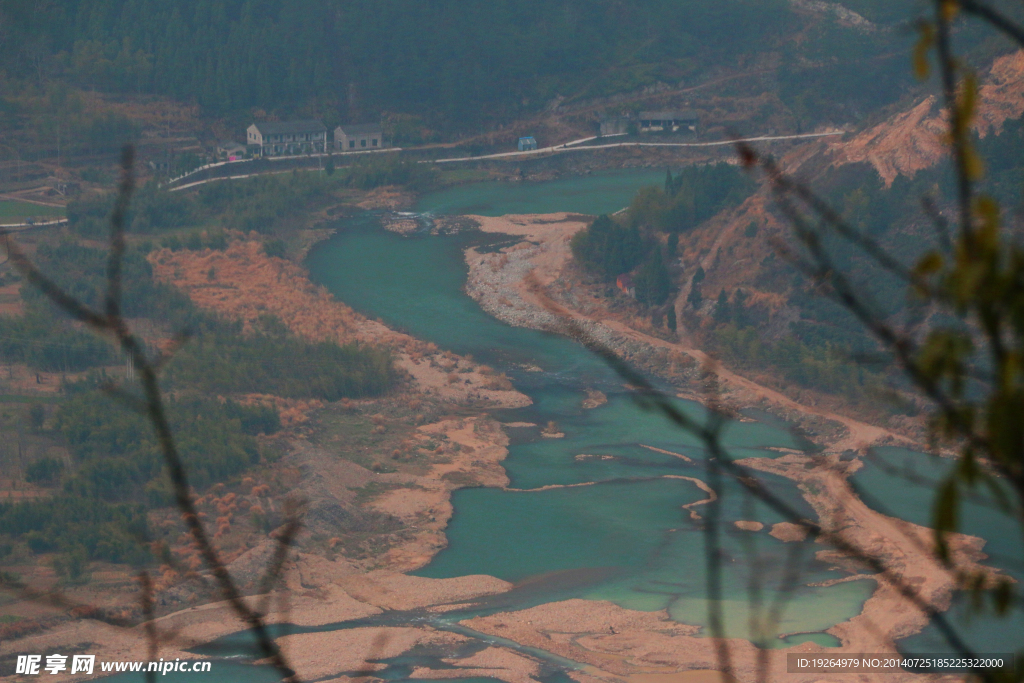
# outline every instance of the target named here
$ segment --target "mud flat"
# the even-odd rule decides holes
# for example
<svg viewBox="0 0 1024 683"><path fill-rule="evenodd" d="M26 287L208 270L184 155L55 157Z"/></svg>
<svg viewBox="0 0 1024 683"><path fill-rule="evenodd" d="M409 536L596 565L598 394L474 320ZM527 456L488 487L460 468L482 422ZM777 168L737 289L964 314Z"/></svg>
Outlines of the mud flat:
<svg viewBox="0 0 1024 683"><path fill-rule="evenodd" d="M412 571L426 565L438 551L447 546L447 538L444 531L453 512L450 495L454 489L466 486L506 487L509 481L501 464L507 454L508 438L498 423L486 418L473 418L445 420L420 427L418 431L425 437L444 435L449 443L458 445L449 462L434 464L427 474L405 480L412 487L396 489L372 501L371 508L395 516L417 529L414 539L390 550L378 560L378 565L397 571Z"/></svg>

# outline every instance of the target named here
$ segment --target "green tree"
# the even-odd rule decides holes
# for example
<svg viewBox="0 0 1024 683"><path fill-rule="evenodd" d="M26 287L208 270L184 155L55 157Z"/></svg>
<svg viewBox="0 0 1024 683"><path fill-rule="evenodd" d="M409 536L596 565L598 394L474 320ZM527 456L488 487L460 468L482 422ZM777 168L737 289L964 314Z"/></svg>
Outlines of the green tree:
<svg viewBox="0 0 1024 683"><path fill-rule="evenodd" d="M740 328L745 327L749 324L748 313L746 305L747 294L741 289L736 289L732 298L732 321Z"/></svg>
<svg viewBox="0 0 1024 683"><path fill-rule="evenodd" d="M62 460L47 456L40 459L30 464L26 469L26 480L32 483L37 483L47 485L51 485L58 480L64 468L64 464Z"/></svg>
<svg viewBox="0 0 1024 683"><path fill-rule="evenodd" d="M286 254L286 245L284 241L279 239L264 241L263 248L265 254L270 257L285 258Z"/></svg>
<svg viewBox="0 0 1024 683"><path fill-rule="evenodd" d="M679 233L672 233L667 237L666 254L669 261L673 260L676 256L678 251Z"/></svg>
<svg viewBox="0 0 1024 683"><path fill-rule="evenodd" d="M600 215L591 225L575 234L571 240L570 245L575 259L587 270L607 280L612 280L620 274L629 272L639 264L643 258L643 242L637 227L624 227L606 215Z"/></svg>
<svg viewBox="0 0 1024 683"><path fill-rule="evenodd" d="M635 277L636 296L637 300L649 306L660 306L665 302L669 295L671 288L671 282L667 268L662 257L661 248L655 248Z"/></svg>
<svg viewBox="0 0 1024 683"><path fill-rule="evenodd" d="M721 289L717 299L714 315L714 319L718 322L723 324L732 321L732 313L727 294L724 289Z"/></svg>
<svg viewBox="0 0 1024 683"><path fill-rule="evenodd" d="M34 432L38 432L42 430L45 418L45 407L39 403L33 403L28 410L29 423Z"/></svg>
<svg viewBox="0 0 1024 683"><path fill-rule="evenodd" d="M691 280L691 286L690 291L687 297L687 302L695 309L699 309L703 301L700 282L695 275Z"/></svg>

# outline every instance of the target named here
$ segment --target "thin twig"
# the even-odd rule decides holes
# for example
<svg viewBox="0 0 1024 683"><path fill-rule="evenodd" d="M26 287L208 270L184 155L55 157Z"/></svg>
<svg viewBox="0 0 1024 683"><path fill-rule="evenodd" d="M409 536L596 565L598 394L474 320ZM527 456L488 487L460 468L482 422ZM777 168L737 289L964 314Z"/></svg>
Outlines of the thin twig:
<svg viewBox="0 0 1024 683"><path fill-rule="evenodd" d="M577 322L574 317L550 298L531 272L525 279L526 285L545 309L559 320L558 326L563 333L578 341L606 362L634 391L634 397L640 406L660 413L672 423L703 440L709 453L709 477L720 477L719 469L728 474L748 491L786 519L800 523L808 529L810 534L865 565L886 579L900 595L932 620L942 636L956 651L966 656L973 656L974 650L962 639L942 613L940 609L922 597L914 587L903 581L901 575L892 571L884 561L818 524L804 519L802 514L773 493L733 462L724 449L718 437L719 421L724 418L713 412L707 422L701 423L679 410L666 395L652 386L645 377L633 369L613 351L600 342ZM730 665L727 651L719 656L719 664L723 671ZM712 521L709 509L709 526Z"/></svg>
<svg viewBox="0 0 1024 683"><path fill-rule="evenodd" d="M111 250L107 268L107 287L104 314L93 310L67 293L39 271L7 235L3 235L4 243L12 262L29 282L67 313L101 334L113 336L119 347L130 356L139 374L145 410L154 429L174 490L174 499L206 565L209 569L222 594L233 610L248 626L254 634L260 651L288 681L297 681L295 674L267 629L260 614L248 606L216 551L201 522L193 502L188 477L170 426L157 376L157 368L146 355L144 345L131 332L121 313L122 269L125 219L134 183L132 172L134 153L131 146L126 146L122 153L122 179L114 212L111 219ZM284 540L291 543L294 533L289 533ZM278 565L273 572L281 571Z"/></svg>

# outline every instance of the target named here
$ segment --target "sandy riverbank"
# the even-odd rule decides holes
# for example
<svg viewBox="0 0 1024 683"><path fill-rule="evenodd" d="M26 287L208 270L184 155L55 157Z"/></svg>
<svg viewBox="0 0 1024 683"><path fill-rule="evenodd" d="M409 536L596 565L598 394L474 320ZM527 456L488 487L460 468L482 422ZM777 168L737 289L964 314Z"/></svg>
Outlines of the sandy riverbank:
<svg viewBox="0 0 1024 683"><path fill-rule="evenodd" d="M274 593L266 617L268 623L285 622L303 626L319 626L378 614L385 610L409 610L461 602L509 590L513 585L490 576L465 576L448 579L419 578L402 573L424 566L447 542L444 530L452 514L451 493L456 488L475 485L505 487L509 482L500 463L506 457L508 440L500 424L484 416L446 419L419 427L416 437L427 442L444 438L447 456L421 475L395 473L378 476L385 482L400 485L371 500L369 509L398 518L412 531L402 544L393 547L369 564L293 550L283 569L282 588ZM467 639L425 625L395 628L364 628L335 632L286 636L280 642L305 681L359 670L364 659L399 654L416 645L433 646L452 645ZM57 652L82 647L102 661L149 659L144 627L117 628L92 619L77 619L49 632L0 643L0 661L20 653ZM163 639L157 656L167 659L195 657L187 649L246 628L226 603L220 602L202 605L166 615L155 621ZM524 683L538 663L510 652L505 656L477 656L466 666L510 665L503 678L511 683ZM249 574L261 575L275 547L269 539L232 562L228 569L245 585ZM261 596L252 596L249 604L257 604ZM79 675L58 680L85 680Z"/></svg>
<svg viewBox="0 0 1024 683"><path fill-rule="evenodd" d="M507 437L499 424L478 411L528 405L531 399L514 389L503 374L363 317L309 281L303 268L285 260L266 256L258 240L234 240L225 251L159 251L150 255L156 278L182 289L201 307L249 325L266 313L276 316L294 333L307 339L382 345L394 352L397 367L407 375L401 392L411 401L426 397L466 416L420 425L409 440L409 449L426 448L432 452L428 469L415 474L369 472L354 463L324 460L327 455L298 442L286 464L317 479L301 480L298 495L316 498L323 485L342 488L325 492L327 509L334 510L353 497L350 487L376 482L384 491L365 506L368 511L403 523L401 542L368 561L355 562L296 551L284 567L284 589L276 593L267 619L312 626L372 615L384 609L413 609L507 591L511 585L489 576L470 576L444 580L420 579L400 573L424 566L447 542L444 530L452 514L451 491L464 486L505 486L508 482L500 462L507 453ZM0 659L22 653L86 646L103 661L147 659L143 628L121 629L80 617L36 636L0 642ZM184 649L245 628L223 603L212 603L170 614L158 620L161 632L175 634L159 648L162 657L188 657ZM295 635L287 641L301 659L303 676L318 676L342 672L341 661L335 662L341 636L307 640ZM257 580L272 556L273 541L265 540L228 565L243 585ZM281 404L286 424L302 424L308 412L323 408L318 401L301 404L255 395L251 400ZM348 652L352 661L371 655L355 647L360 634ZM343 470L358 470L356 478L329 470L344 464ZM401 651L400 637L386 649ZM431 638L421 635L406 645Z"/></svg>
<svg viewBox="0 0 1024 683"><path fill-rule="evenodd" d="M575 214L558 213L545 215L514 215L499 217L472 216L483 231L521 236L523 241L495 252L483 253L471 248L465 251L469 272L467 291L489 313L509 324L540 329L559 330L564 321L549 309L556 299L562 316L568 316L597 340L627 358L661 353L671 374L668 379L685 379L694 387L684 393L687 398L701 399L697 387L706 384L707 373L715 375L718 394L715 399L735 409L762 405L785 417L801 417L828 441L829 450L839 451L886 443L912 444L909 439L898 433L815 407L803 405L775 390L765 387L723 367L701 350L688 345L684 341L672 342L633 328L622 321L605 315L606 311L591 311L591 302L580 299L566 282L565 273L571 258L569 239L586 225L586 218ZM537 287L550 293L551 299L543 300L538 296Z"/></svg>
<svg viewBox="0 0 1024 683"><path fill-rule="evenodd" d="M904 436L845 416L804 405L719 366L701 350L648 335L617 320L593 317L572 306L564 287L559 291L557 315L570 316L604 344L627 356L638 343L695 360L695 367L715 375L719 392L716 398L734 409L757 405L789 417L797 415L816 426L824 456L790 453L775 459L749 458L739 464L795 480L819 516L826 533L885 562L891 577L912 588L923 602L941 610L947 609L957 582L954 573L934 556L931 530L891 518L870 509L850 491L846 478L862 465L860 459L840 460L839 454L885 443L913 444ZM474 217L485 231L522 236L524 241L490 254L467 249L466 258L470 268L468 291L490 313L510 324L556 330L559 322L546 292L562 282L570 258L569 239L583 224L579 217L554 214L489 218ZM672 671L717 667L709 640L676 635L599 634L575 627L561 654L600 666L592 653L614 654L638 667L669 667ZM828 629L843 645L828 652L895 652L894 640L920 631L929 620L889 579L877 577L878 586L858 616ZM533 610L481 619L474 627L518 640L540 647L551 645L549 629L555 628L554 618ZM983 540L958 534L952 541L955 568L970 572L998 573L983 566ZM816 680L821 676L785 674L785 652L820 651L822 647L806 642L795 648L772 651L768 659L769 680ZM750 642L733 642L735 674L739 680L754 680L758 663ZM819 558L848 570L851 578L861 575L864 568L833 549L819 551ZM772 527L770 534L783 541L800 540L807 531L789 523ZM586 615L590 603L562 604L555 611L563 621L568 614ZM751 521L736 524L751 533L764 533L761 522ZM866 677L861 680L898 680L916 675ZM828 537L818 540L828 547Z"/></svg>
<svg viewBox="0 0 1024 683"><path fill-rule="evenodd" d="M374 499L370 506L417 529L415 536L378 558L380 568L369 571L350 562L297 552L286 565L285 589L276 594L269 620L317 626L390 610L434 606L510 590L510 584L485 575L442 580L418 578L401 573L420 567L448 542L443 531L451 515L450 491L462 485L508 486L501 463L507 452L507 436L491 419L470 417L445 419L416 430L426 439L441 435L459 446L421 475L385 475L406 484ZM455 405L521 405L530 399L512 390L485 388L493 376L471 367L469 388L447 386L448 370L466 362L362 317L311 284L297 266L265 256L253 242L236 242L225 252L159 252L153 262L159 276L185 289L200 305L250 322L263 312L275 313L293 330L310 338L385 344L394 349L417 391L433 392ZM579 682L686 683L704 679L718 666L713 640L699 636L699 628L672 621L665 612L640 612L597 601L570 600L468 621L469 627L567 657L588 667L570 675ZM834 456L815 459L793 452L776 459L751 459L741 464L796 480L826 527L849 542L881 553L898 574L936 606L946 606L956 583L927 551L927 530L879 515L854 497L845 483L853 465ZM519 234L527 241L496 254L466 253L471 269L468 289L489 312L514 324L544 327L559 321L543 307L523 278L532 271L543 287L557 283L568 258L568 238L585 224L580 216L560 215L476 219L485 231ZM464 638L426 626L380 627L288 636L280 640L305 679L350 680L364 659L394 656L417 646L455 646ZM892 652L892 638L918 631L926 620L888 582L882 581L861 614L830 629L848 652ZM105 659L146 659L141 628L127 631L80 619L67 629L0 645L0 656L22 651L55 651L85 642ZM826 454L898 437L869 425L808 408L720 368L718 374L728 399L751 405L763 400L837 424ZM512 683L528 683L539 671L539 661L498 645L446 663L460 669L415 668L414 678L442 678L486 675ZM177 630L176 639L160 651L162 658L181 656L185 647L240 630L242 626L222 603L177 612L159 619L161 630ZM615 349L661 348L705 363L700 351L645 335L613 321L595 321L577 313L579 321ZM758 651L746 640L729 641L737 681L755 681ZM817 652L822 647L808 643L769 653L769 679L808 683L822 676L784 674L786 652ZM952 544L962 568L980 568L981 541L958 536ZM858 576L864 570L823 549L820 556ZM795 540L802 530L776 525L771 534L782 540ZM918 675L860 676L861 681L903 681ZM750 524L747 533L769 533Z"/></svg>
<svg viewBox="0 0 1024 683"><path fill-rule="evenodd" d="M315 341L331 340L341 344L353 342L386 346L394 352L397 366L408 374L415 385L413 389L450 403L483 407L519 407L531 404L529 397L513 389L505 378L478 364L389 328L381 322L368 319L336 299L324 288L310 282L303 268L287 260L266 256L259 241L235 240L225 250L175 251L165 249L154 252L149 257L156 279L181 289L201 307L250 326L262 315L275 315L296 335ZM457 373L457 381L452 381L452 373Z"/></svg>

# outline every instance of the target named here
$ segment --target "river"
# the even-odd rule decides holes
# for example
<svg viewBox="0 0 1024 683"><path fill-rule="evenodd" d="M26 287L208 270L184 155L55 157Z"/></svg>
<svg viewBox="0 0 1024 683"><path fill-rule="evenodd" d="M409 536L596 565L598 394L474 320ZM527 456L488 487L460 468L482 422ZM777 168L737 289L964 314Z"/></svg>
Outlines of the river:
<svg viewBox="0 0 1024 683"><path fill-rule="evenodd" d="M563 337L507 325L487 315L463 290L467 272L462 249L501 238L472 232L446 236L400 236L383 230L373 212L340 221L337 234L312 250L306 262L312 278L354 309L422 339L498 367L535 403L526 409L495 411L494 417L507 422L558 423L564 439L541 439L535 431L513 430L506 469L515 490L554 485L589 484L585 486L516 491L480 488L458 490L453 496L454 514L447 531L450 544L416 574L436 578L487 573L538 590L516 590L504 603L448 614L448 624L479 612L522 608L571 597L608 600L630 609L667 611L674 620L701 625L707 624L706 571L702 525L680 506L705 498L704 492L684 477L703 479L705 453L699 440L638 406L607 367L579 345ZM664 171L632 170L535 183L479 182L422 196L415 210L423 214L600 213L622 209L641 185L662 182ZM778 596L787 545L762 532L739 531L730 522L755 519L768 525L782 520L728 481L719 492L724 520L721 557L723 570L722 602L728 635L754 639L749 627L751 585L759 583L765 603ZM762 640L764 647L785 647L808 639L829 647L839 643L823 630L858 613L875 586L872 581L848 582L825 588L805 585L843 576L813 558L818 547L807 541L802 548L801 586L789 595L777 632L800 635ZM798 448L802 445L780 424L750 420L729 422L724 442L732 457L775 457L770 447ZM919 522L927 512L927 492L902 498L893 478L870 464L856 478L883 500L899 500L895 514ZM758 474L779 495L811 517L813 513L791 481ZM580 406L588 387L606 392L608 403L588 411ZM242 667L247 680L275 680L273 672ZM409 664L398 657L387 677L400 681ZM678 406L694 416L704 413L700 405L679 399ZM685 455L694 462L644 448L641 444ZM917 637L920 643L935 648L933 632ZM235 680L235 663L218 680ZM316 629L351 628L352 622Z"/></svg>
<svg viewBox="0 0 1024 683"><path fill-rule="evenodd" d="M467 271L462 252L467 245L497 239L475 233L446 236L399 236L380 229L373 213L348 220L333 238L314 249L307 262L312 278L360 312L458 353L469 354L508 373L517 387L535 400L532 407L495 414L502 421L557 422L565 439L515 434L505 466L514 489L585 483L594 485L532 492L480 488L459 490L454 496L455 513L448 529L449 546L417 574L437 578L482 573L517 582L555 571L607 569L607 579L559 595L611 600L625 607L644 610L665 609L682 622L704 624L707 618L702 528L680 506L706 497L693 483L670 476L702 478L704 452L698 438L675 429L659 415L643 411L622 388L620 379L583 347L563 337L507 325L487 315L463 290ZM493 182L462 186L422 197L416 212L491 215L564 211L592 214L622 209L639 186L661 181L665 173L646 170L599 174L540 183ZM734 530L724 538L725 604L729 634L746 638L750 558L758 555L758 578L777 586L785 544L765 534ZM820 631L857 613L874 584L862 581L797 591L783 617L780 633L813 632L822 644L834 642ZM768 447L800 447L786 429L759 421L731 422L724 439L732 457L774 457ZM737 485L729 483L721 493L726 520L756 519L768 524L783 520L743 496ZM814 548L808 546L803 574L807 583L840 576L812 559ZM779 478L771 483L788 501L812 514L793 484ZM587 387L605 391L608 404L586 411L580 404ZM695 463L643 448L641 444L688 455ZM704 412L698 404L680 400L678 406L694 415ZM771 645L793 644L777 638Z"/></svg>

